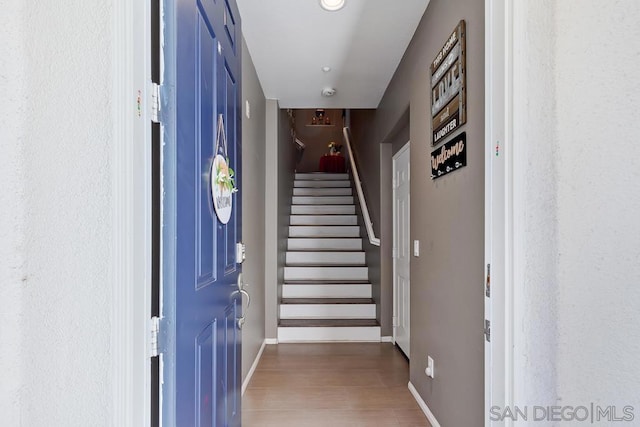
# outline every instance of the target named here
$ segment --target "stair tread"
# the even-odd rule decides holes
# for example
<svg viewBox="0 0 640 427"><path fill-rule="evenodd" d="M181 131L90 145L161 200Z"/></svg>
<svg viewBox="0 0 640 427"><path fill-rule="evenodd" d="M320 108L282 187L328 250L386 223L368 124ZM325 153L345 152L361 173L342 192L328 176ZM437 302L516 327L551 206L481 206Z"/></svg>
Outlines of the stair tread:
<svg viewBox="0 0 640 427"><path fill-rule="evenodd" d="M280 327L374 327L379 326L377 320L373 319L282 319L278 322Z"/></svg>
<svg viewBox="0 0 640 427"><path fill-rule="evenodd" d="M320 263L295 263L292 265L286 264L285 267L304 268L311 268L320 267L333 268L333 267L342 269L342 270L346 269L357 268L368 268L367 264L342 264Z"/></svg>
<svg viewBox="0 0 640 427"><path fill-rule="evenodd" d="M330 214L322 213L320 214L290 214L290 216L297 217L307 218L320 217L341 217L339 216L351 218L358 216L355 214Z"/></svg>
<svg viewBox="0 0 640 427"><path fill-rule="evenodd" d="M287 285L338 285L342 284L347 285L369 285L372 283L367 280L295 280L291 281L285 281L284 284Z"/></svg>
<svg viewBox="0 0 640 427"><path fill-rule="evenodd" d="M321 207L338 208L342 207L343 208L350 208L354 206L353 203L344 205L340 205L336 203L337 204L319 205L313 205L313 207L317 208ZM294 196L297 197L354 197L352 196ZM293 205L296 206L310 206L308 205ZM340 214L343 215L354 215L352 214ZM308 215L317 215L315 214L305 214ZM321 214L316 214L319 215Z"/></svg>
<svg viewBox="0 0 640 427"><path fill-rule="evenodd" d="M339 227L344 228L356 228L356 227L360 228L360 226L359 225L347 224L348 225L340 224L332 224L328 225L320 224L314 224L306 225L296 224L294 225L289 225L289 227L296 227L317 228L335 228Z"/></svg>
<svg viewBox="0 0 640 427"><path fill-rule="evenodd" d="M368 267L366 263L356 264L344 264L328 262L313 263L309 263L303 262L297 263L289 263L285 264L285 267L291 267L314 268L325 267L356 268L361 268Z"/></svg>
<svg viewBox="0 0 640 427"><path fill-rule="evenodd" d="M374 302L372 298L282 298L281 304L335 304L373 304Z"/></svg>
<svg viewBox="0 0 640 427"><path fill-rule="evenodd" d="M325 249L321 248L316 248L312 249L303 249L287 250L287 252L299 252L303 253L308 252L312 253L319 252L323 252L321 253L327 252L331 253L332 252L349 253L354 252L358 252L360 251L355 251L348 249L335 249L329 248Z"/></svg>
<svg viewBox="0 0 640 427"><path fill-rule="evenodd" d="M294 253L329 253L333 252L340 253L352 253L361 254L366 252L361 250L339 249L331 249L319 250L313 249L303 250L297 249L299 250L288 250L285 252Z"/></svg>
<svg viewBox="0 0 640 427"><path fill-rule="evenodd" d="M321 237L312 238L308 237L288 237L289 240L294 240L298 241L305 240L335 240L333 241L349 239L352 240L358 240L362 238L360 237L342 237L328 236L325 236Z"/></svg>

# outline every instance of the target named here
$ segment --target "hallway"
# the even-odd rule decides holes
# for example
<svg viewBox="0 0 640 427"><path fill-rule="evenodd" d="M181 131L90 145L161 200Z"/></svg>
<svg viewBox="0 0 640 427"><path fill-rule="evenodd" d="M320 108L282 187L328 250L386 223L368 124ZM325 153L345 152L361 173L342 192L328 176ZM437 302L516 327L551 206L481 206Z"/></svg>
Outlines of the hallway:
<svg viewBox="0 0 640 427"><path fill-rule="evenodd" d="M266 346L262 357L243 398L243 427L285 427L290 426L313 427L329 426L334 427L368 427L372 426L389 427L422 427L430 425L407 388L409 380L409 363L392 344L362 343L283 344Z"/></svg>

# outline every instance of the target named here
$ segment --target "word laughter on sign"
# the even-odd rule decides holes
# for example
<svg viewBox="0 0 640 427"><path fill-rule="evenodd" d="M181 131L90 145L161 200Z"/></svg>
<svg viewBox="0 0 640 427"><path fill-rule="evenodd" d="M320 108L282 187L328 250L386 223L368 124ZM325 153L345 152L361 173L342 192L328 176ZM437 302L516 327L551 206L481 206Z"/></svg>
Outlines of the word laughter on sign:
<svg viewBox="0 0 640 427"><path fill-rule="evenodd" d="M436 179L462 167L467 166L466 151L466 132L463 132L431 153L431 169L432 167L431 180Z"/></svg>
<svg viewBox="0 0 640 427"><path fill-rule="evenodd" d="M462 20L448 38L431 65L431 104L432 126L432 144L436 145L444 140L444 138L466 122L466 90L465 86L466 48L465 21Z"/></svg>

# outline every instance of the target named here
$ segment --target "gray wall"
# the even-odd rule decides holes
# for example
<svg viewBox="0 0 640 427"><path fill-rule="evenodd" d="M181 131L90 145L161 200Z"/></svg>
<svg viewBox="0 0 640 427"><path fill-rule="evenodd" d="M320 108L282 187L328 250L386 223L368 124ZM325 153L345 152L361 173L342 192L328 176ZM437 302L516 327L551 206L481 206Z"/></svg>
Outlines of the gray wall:
<svg viewBox="0 0 640 427"><path fill-rule="evenodd" d="M243 242L246 244L247 256L242 268L245 283L249 284L247 290L251 296L251 305L246 314L246 322L242 330L242 375L244 380L265 338L265 255L264 249L265 241L265 194L263 184L265 177L265 98L250 55L243 40L242 49L242 104L245 109L245 99L250 105L250 119L243 113L242 120L242 184L241 193L243 206L242 221Z"/></svg>
<svg viewBox="0 0 640 427"><path fill-rule="evenodd" d="M265 331L266 337L272 339L277 338L278 310L278 302L281 295L281 288L284 278L284 271L291 201L295 168L296 148L291 135L291 127L289 115L287 110L280 110L277 100L268 99L266 103L266 166L265 193L266 197L265 218Z"/></svg>
<svg viewBox="0 0 640 427"><path fill-rule="evenodd" d="M469 0L432 0L395 79L410 82L411 195L411 237L422 242L421 258L412 258L411 267L411 380L442 425L475 425L483 415L484 397L484 342L482 332L484 313L484 299L482 281L484 273L484 2ZM467 134L468 166L434 182L430 181L430 126L427 113L430 109L430 83L426 76L430 62L460 19L466 19L467 39L467 122L463 129ZM433 356L438 374L434 380L424 375L427 354Z"/></svg>
<svg viewBox="0 0 640 427"><path fill-rule="evenodd" d="M312 118L315 114L315 109L300 109L294 110L295 118L295 129L297 137L306 145L303 157L297 166L297 172L312 172L319 171L319 158L329 152L328 143L333 141L340 145L343 145L343 127L342 110L338 109L325 109L325 113L331 118L331 126L314 126L310 125ZM346 148L343 147L343 153L346 153Z"/></svg>
<svg viewBox="0 0 640 427"><path fill-rule="evenodd" d="M292 125L289 114L290 110L285 110L281 109L278 113L278 189L277 197L278 209L278 256L277 299L276 304L280 300L282 292L282 285L284 281L284 269L286 262L287 240L289 235L289 231L291 208L296 162L296 147L292 135Z"/></svg>
<svg viewBox="0 0 640 427"><path fill-rule="evenodd" d="M278 148L279 108L277 100L267 99L266 104L266 119L265 123L266 143L265 161L266 165L265 174L265 293L265 337L273 339L277 338L277 328L278 318L277 307L279 286L278 263L278 191L279 181L278 164Z"/></svg>
<svg viewBox="0 0 640 427"><path fill-rule="evenodd" d="M375 180L376 173L381 177L385 173L378 168L380 155L379 150L380 146L372 143L370 127L376 116L376 110L368 109L350 110L350 117L349 124L351 132L351 142L361 180L363 190L376 237L381 239L380 247L370 244L366 230L361 225L361 233L363 240L363 248L366 253L367 266L369 267L369 280L372 285L372 296L376 304L376 317L381 327L381 335L387 337L393 335L391 299L384 297L392 286L390 282L383 280L384 266L381 256L391 241L383 241L381 234L380 211L380 179ZM362 225L362 216L357 198L359 219Z"/></svg>
<svg viewBox="0 0 640 427"><path fill-rule="evenodd" d="M484 2L469 0L432 0L374 116L364 123L366 137L358 143L358 155L365 159L362 174L373 200L384 185L379 181L389 174L390 153L398 150L406 141L407 110L409 113L409 137L411 144L411 238L421 240L421 257L411 259L411 348L410 379L441 424L454 426L477 425L483 417L484 391L484 365L482 328L484 307L482 288L484 237ZM468 167L433 182L430 178L430 98L429 65L442 45L461 19L465 19L467 27L467 122L461 130L466 131L468 144ZM390 198L388 193L380 197L372 216L377 220L383 218L381 241L386 245L392 237L389 211L383 214L379 206L388 209ZM387 246L382 246L382 284L388 281L392 263ZM424 374L428 354L434 358L437 375L433 380ZM378 150L379 143L392 143L392 150ZM352 126L358 126L357 111L352 113Z"/></svg>

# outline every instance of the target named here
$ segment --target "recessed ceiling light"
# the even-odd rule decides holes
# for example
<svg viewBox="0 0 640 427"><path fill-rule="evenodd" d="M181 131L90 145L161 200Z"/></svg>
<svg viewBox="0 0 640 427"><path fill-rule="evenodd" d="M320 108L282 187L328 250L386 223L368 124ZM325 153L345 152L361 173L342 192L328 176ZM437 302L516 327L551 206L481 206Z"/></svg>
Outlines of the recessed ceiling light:
<svg viewBox="0 0 640 427"><path fill-rule="evenodd" d="M328 11L337 11L343 8L346 0L320 0L320 4L322 8Z"/></svg>
<svg viewBox="0 0 640 427"><path fill-rule="evenodd" d="M331 71L331 67L327 66L323 66L325 67L322 67L322 71L326 73L326 72L330 72Z"/></svg>

